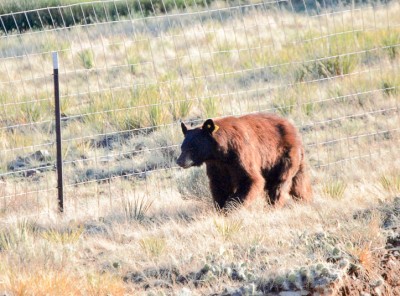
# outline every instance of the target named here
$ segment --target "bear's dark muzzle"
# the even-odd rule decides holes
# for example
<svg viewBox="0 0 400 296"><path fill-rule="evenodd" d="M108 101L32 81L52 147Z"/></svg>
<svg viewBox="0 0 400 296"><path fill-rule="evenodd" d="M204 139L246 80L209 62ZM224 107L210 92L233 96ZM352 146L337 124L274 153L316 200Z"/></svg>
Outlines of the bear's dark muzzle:
<svg viewBox="0 0 400 296"><path fill-rule="evenodd" d="M193 162L184 157L182 157L182 155L177 159L176 163L181 167L185 169L191 167L193 163Z"/></svg>

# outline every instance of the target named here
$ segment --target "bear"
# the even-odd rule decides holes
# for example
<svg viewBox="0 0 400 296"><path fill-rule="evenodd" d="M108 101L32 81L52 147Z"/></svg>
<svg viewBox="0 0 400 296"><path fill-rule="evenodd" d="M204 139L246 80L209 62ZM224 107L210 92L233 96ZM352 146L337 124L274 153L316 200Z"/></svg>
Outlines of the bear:
<svg viewBox="0 0 400 296"><path fill-rule="evenodd" d="M217 119L208 119L200 126L190 129L181 121L181 127L184 137L181 147L181 153L176 162L181 167L185 169L194 166L201 166L204 162L215 207L220 210L226 209L227 205L238 202L246 207L257 197L263 194L269 197L268 203L278 207L282 207L291 194L295 200L312 201L312 190L304 150L300 136L296 129L289 121L274 114L262 113L256 113L237 117L233 116Z"/></svg>

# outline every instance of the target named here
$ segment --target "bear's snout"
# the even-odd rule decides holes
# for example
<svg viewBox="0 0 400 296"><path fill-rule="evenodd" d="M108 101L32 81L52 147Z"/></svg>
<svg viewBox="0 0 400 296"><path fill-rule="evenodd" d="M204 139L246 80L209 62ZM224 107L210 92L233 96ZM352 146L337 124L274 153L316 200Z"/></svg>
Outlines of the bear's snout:
<svg viewBox="0 0 400 296"><path fill-rule="evenodd" d="M177 164L181 167L185 169L190 167L192 166L192 162L187 156L186 158L184 154L181 154L176 161Z"/></svg>

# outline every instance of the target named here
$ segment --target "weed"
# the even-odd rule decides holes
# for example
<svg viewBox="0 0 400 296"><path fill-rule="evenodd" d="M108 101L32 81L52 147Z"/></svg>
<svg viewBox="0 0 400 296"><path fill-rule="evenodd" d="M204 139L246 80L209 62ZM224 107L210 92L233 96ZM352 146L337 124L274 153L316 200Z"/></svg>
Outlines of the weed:
<svg viewBox="0 0 400 296"><path fill-rule="evenodd" d="M312 116L314 112L315 112L317 108L317 104L311 101L308 102L303 104L302 103L301 108L302 110L305 115L310 117L311 116Z"/></svg>
<svg viewBox="0 0 400 296"><path fill-rule="evenodd" d="M15 226L11 228L7 228L0 230L0 251L5 250L9 250L16 249L19 245L27 242L31 237L32 229L32 225L25 219L24 219L17 222Z"/></svg>
<svg viewBox="0 0 400 296"><path fill-rule="evenodd" d="M162 125L167 122L167 117L164 106L161 104L154 104L147 107L147 118L150 126L156 127Z"/></svg>
<svg viewBox="0 0 400 296"><path fill-rule="evenodd" d="M125 131L134 130L140 128L145 123L144 120L144 115L142 110L135 108L131 109L125 110L120 112L122 113L115 116L112 122L114 127L117 131Z"/></svg>
<svg viewBox="0 0 400 296"><path fill-rule="evenodd" d="M38 101L36 102L28 103L21 105L19 116L16 119L17 122L26 123L30 123L39 122L50 115L50 105L48 101Z"/></svg>
<svg viewBox="0 0 400 296"><path fill-rule="evenodd" d="M152 236L141 239L139 243L141 247L148 257L158 257L165 251L166 247L166 241L164 238Z"/></svg>
<svg viewBox="0 0 400 296"><path fill-rule="evenodd" d="M173 120L182 119L186 118L190 113L193 107L193 101L189 100L177 100L179 101L174 101L171 107L171 113L173 117Z"/></svg>
<svg viewBox="0 0 400 296"><path fill-rule="evenodd" d="M231 52L237 47L232 44L228 42L225 42L217 44L217 51L222 55L225 57L229 57L231 54Z"/></svg>
<svg viewBox="0 0 400 296"><path fill-rule="evenodd" d="M85 49L78 53L78 55L80 62L85 69L91 69L95 66L94 55L92 50L88 49Z"/></svg>
<svg viewBox="0 0 400 296"><path fill-rule="evenodd" d="M334 100L341 104L347 103L346 102L346 98L345 93L346 95L346 90L344 86L342 85L334 85L334 86L328 89L328 96L336 99Z"/></svg>
<svg viewBox="0 0 400 296"><path fill-rule="evenodd" d="M323 193L328 196L335 199L340 199L342 198L347 187L347 184L342 180L339 179L335 180L331 180L326 183L322 188Z"/></svg>
<svg viewBox="0 0 400 296"><path fill-rule="evenodd" d="M221 235L224 240L229 240L233 238L243 227L243 220L239 219L234 219L230 220L226 219L221 219L220 221L214 220L214 224L218 233Z"/></svg>
<svg viewBox="0 0 400 296"><path fill-rule="evenodd" d="M122 201L122 205L125 216L127 220L139 220L137 221L143 220L150 209L154 201L155 200L151 200L147 199L144 195L140 198L136 197L132 199L128 198L123 199Z"/></svg>
<svg viewBox="0 0 400 296"><path fill-rule="evenodd" d="M130 73L134 75L139 73L140 71L140 57L137 55L133 53L128 53L127 61L128 63Z"/></svg>
<svg viewBox="0 0 400 296"><path fill-rule="evenodd" d="M283 116L287 116L293 113L297 104L297 99L295 91L279 90L278 91L272 103L273 107L277 110L277 112Z"/></svg>
<svg viewBox="0 0 400 296"><path fill-rule="evenodd" d="M97 273L93 274L88 274L87 276L86 291L87 295L124 295L126 291L125 290L124 284L120 278L107 274L100 274Z"/></svg>
<svg viewBox="0 0 400 296"><path fill-rule="evenodd" d="M320 78L326 78L348 74L354 71L358 64L358 60L357 56L353 55L346 55L344 56L339 56L319 59L312 63L307 65L303 65L302 69L304 73L296 75L302 79L307 75L311 75L311 77Z"/></svg>
<svg viewBox="0 0 400 296"><path fill-rule="evenodd" d="M68 228L63 230L51 229L46 231L42 233L42 237L47 240L51 242L62 244L62 245L71 244L78 242L78 241L82 235L84 230L83 227L77 227L75 228Z"/></svg>
<svg viewBox="0 0 400 296"><path fill-rule="evenodd" d="M219 114L220 110L220 105L216 98L206 98L201 101L201 102L204 113L207 118L211 118L215 117Z"/></svg>
<svg viewBox="0 0 400 296"><path fill-rule="evenodd" d="M50 35L44 40L43 40L41 44L42 50L44 52L59 51L61 55L62 54L68 49L70 48L70 43L64 39L54 35Z"/></svg>
<svg viewBox="0 0 400 296"><path fill-rule="evenodd" d="M86 139L83 139L76 141L75 147L80 156L84 156L88 155L88 154L91 150L92 143Z"/></svg>
<svg viewBox="0 0 400 296"><path fill-rule="evenodd" d="M382 175L379 179L379 181L382 187L387 191L391 193L396 193L400 192L400 172L396 172L394 171L387 174Z"/></svg>
<svg viewBox="0 0 400 296"><path fill-rule="evenodd" d="M382 84L381 88L383 89L383 93L388 96L395 95L397 92L397 90L395 86L391 85L391 83L387 81L383 81Z"/></svg>
<svg viewBox="0 0 400 296"><path fill-rule="evenodd" d="M382 40L382 45L384 46L384 50L387 54L390 60L392 60L396 59L400 52L400 49L398 45L400 41L400 33L398 32L387 32L384 36Z"/></svg>
<svg viewBox="0 0 400 296"><path fill-rule="evenodd" d="M382 90L384 95L389 96L395 96L399 94L400 92L399 87L400 89L400 80L398 76L399 75L390 75L392 76L386 75L388 76L383 77L381 81L380 82L380 86L379 86Z"/></svg>
<svg viewBox="0 0 400 296"><path fill-rule="evenodd" d="M112 276L105 274L90 274L83 276L74 275L68 272L58 270L56 271L45 269L45 270L13 271L13 269L9 267L9 272L2 274L4 281L0 283L0 289L4 289L12 295L123 295L126 290L122 281Z"/></svg>

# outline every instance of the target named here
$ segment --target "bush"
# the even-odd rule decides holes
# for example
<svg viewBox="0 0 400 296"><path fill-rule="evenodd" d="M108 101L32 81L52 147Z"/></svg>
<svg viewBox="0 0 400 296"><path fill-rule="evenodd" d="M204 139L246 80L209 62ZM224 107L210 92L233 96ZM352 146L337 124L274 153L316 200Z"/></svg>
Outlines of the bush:
<svg viewBox="0 0 400 296"><path fill-rule="evenodd" d="M182 197L189 199L211 200L211 193L209 187L209 182L204 169L198 168L191 168L183 173L181 177L178 180L178 190Z"/></svg>
<svg viewBox="0 0 400 296"><path fill-rule="evenodd" d="M25 31L31 29L43 29L47 27L69 27L78 24L87 24L106 21L115 21L121 18L130 18L132 13L147 16L162 13L169 12L177 8L182 10L188 6L204 6L205 2L211 3L211 0L194 0L189 2L170 0L140 0L142 1L133 0L105 3L86 0L40 0L36 1L16 0L4 0L0 6L0 15L14 13L11 15L5 15L1 17L5 27L0 26L1 30L14 31ZM73 6L59 7L65 5L71 5Z"/></svg>

